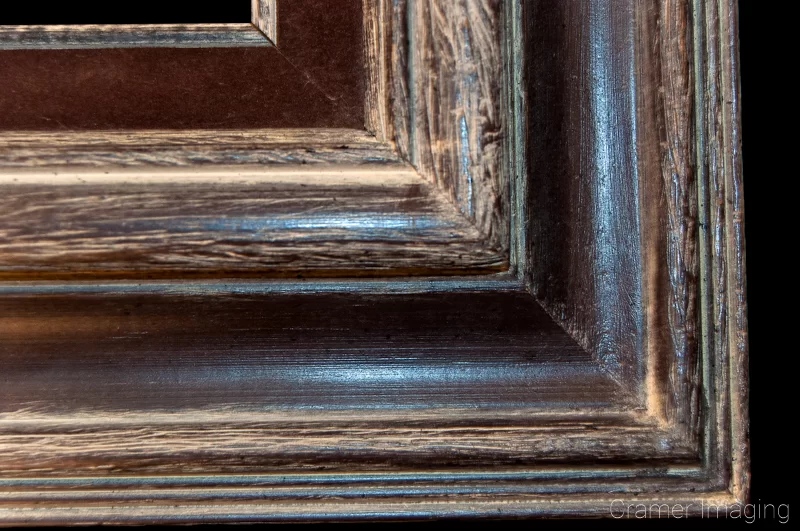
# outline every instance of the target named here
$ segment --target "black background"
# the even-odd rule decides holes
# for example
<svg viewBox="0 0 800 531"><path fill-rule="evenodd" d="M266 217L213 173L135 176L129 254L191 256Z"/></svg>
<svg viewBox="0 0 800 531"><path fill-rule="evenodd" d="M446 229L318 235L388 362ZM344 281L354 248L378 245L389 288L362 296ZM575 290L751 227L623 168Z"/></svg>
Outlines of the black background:
<svg viewBox="0 0 800 531"><path fill-rule="evenodd" d="M800 324L797 320L797 276L800 272L792 255L800 249L796 236L798 208L794 182L799 169L789 158L798 151L796 136L791 127L795 120L797 96L793 86L782 73L797 50L798 28L791 17L780 16L780 10L770 9L770 3L740 0L740 29L745 213L749 314L751 389L752 503L791 503L796 501L796 452L799 445L795 434L798 382L793 363L797 358Z"/></svg>

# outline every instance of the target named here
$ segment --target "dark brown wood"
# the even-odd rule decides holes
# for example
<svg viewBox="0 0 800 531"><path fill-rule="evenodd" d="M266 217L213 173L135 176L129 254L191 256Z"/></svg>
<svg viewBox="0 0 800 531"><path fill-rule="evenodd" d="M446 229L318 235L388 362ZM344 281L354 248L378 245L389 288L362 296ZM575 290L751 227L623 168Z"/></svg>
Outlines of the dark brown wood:
<svg viewBox="0 0 800 531"><path fill-rule="evenodd" d="M243 287L244 293L218 293L212 297L176 293L170 297L137 291L111 296L74 289L69 292L28 295L4 291L2 306L2 343L17 354L5 360L2 412L13 415L22 408L42 414L96 411L100 414L138 410L218 409L228 407L233 411L295 408L322 409L462 408L494 406L501 400L507 408L532 407L545 401L612 409L618 386L591 362L591 358L524 293L466 291L446 294L359 292L359 285L338 285L339 292L324 293L280 291ZM50 388L46 402L40 394L43 384ZM45 384L52 374L60 374L59 381ZM93 383L91 389L79 390L89 378ZM126 378L119 380L118 368L125 367Z"/></svg>
<svg viewBox="0 0 800 531"><path fill-rule="evenodd" d="M363 53L359 127L333 130L7 133L0 138L0 259L13 260L0 284L0 522L28 524L246 522L455 517L610 516L613 501L685 508L682 513L702 517L708 505L730 508L749 501L746 320L735 2L531 1L390 2L364 2L358 46ZM344 70L315 68L324 52L298 44L287 57L327 99ZM247 218L283 230L306 224L275 245L276 233L226 223ZM314 269L324 278L275 278ZM322 220L316 238L308 220ZM463 265L454 277L447 260ZM370 272L393 278L354 278ZM342 223L353 230L340 241Z"/></svg>
<svg viewBox="0 0 800 531"><path fill-rule="evenodd" d="M640 382L644 374L642 351L645 339L643 279L643 238L641 215L654 209L640 203L636 101L639 92L653 90L639 81L634 47L640 37L635 21L638 2L593 0L581 2L528 1L525 10L528 85L527 140L530 180L530 231L527 238L532 291L540 302L576 339L624 381Z"/></svg>

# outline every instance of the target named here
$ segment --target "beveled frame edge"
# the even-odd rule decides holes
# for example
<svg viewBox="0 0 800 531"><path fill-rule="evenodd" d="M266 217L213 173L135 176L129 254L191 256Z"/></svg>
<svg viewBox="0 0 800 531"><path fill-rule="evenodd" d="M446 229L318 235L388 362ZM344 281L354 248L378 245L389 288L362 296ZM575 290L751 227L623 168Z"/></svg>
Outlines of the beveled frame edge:
<svg viewBox="0 0 800 531"><path fill-rule="evenodd" d="M277 45L278 41L278 22L277 0L252 0L252 23L273 45Z"/></svg>
<svg viewBox="0 0 800 531"><path fill-rule="evenodd" d="M187 502L196 498L240 500L241 495L222 488L202 487L191 492L175 491L174 502L167 507L134 502L128 506L67 508L74 500L36 509L4 509L3 518L21 523L87 522L91 521L156 522L225 521L409 518L481 516L485 517L553 515L609 516L609 504L626 493L637 493L636 503L695 505L688 514L697 516L699 503L728 506L749 500L749 461L747 427L747 356L739 126L736 5L732 0L708 3L693 2L694 67L698 89L695 93L697 112L700 216L712 222L700 230L702 272L702 380L698 382L703 396L702 421L704 435L698 464L660 464L644 467L607 470L568 466L508 473L471 472L463 475L442 471L419 475L395 473L375 474L360 473L321 477L310 475L295 480L321 485L319 489L286 490L271 502L269 489L248 493L259 503L227 502L198 506ZM200 483L236 485L244 476L211 476ZM341 484L378 484L375 488L359 487L346 489L358 500L341 499L345 492L331 486ZM108 504L112 490L101 487L92 501ZM140 499L154 495L146 477L132 480L144 487ZM306 498L315 494L321 497L336 496L340 499L307 503ZM683 428L677 429L674 441L687 440ZM668 416L647 417L651 431L655 419L670 421ZM268 483L279 478L270 476L252 479ZM69 480L91 485L91 478ZM520 105L522 95L517 93L513 99ZM524 131L524 124L517 122L517 132ZM686 455L693 455L691 440ZM618 494L604 494L611 488ZM716 203L703 198L717 197ZM21 507L30 507L21 499ZM509 9L518 10L516 2Z"/></svg>
<svg viewBox="0 0 800 531"><path fill-rule="evenodd" d="M0 245L5 254L2 280L177 278L336 276L394 276L440 274L481 274L504 271L508 259L491 248L475 227L459 213L435 187L395 154L393 147L364 131L336 129L286 129L280 130L170 132L10 133L0 134L1 187L9 192L3 198L5 212L17 212L22 205L36 205L34 217L11 216L5 220L7 232ZM163 241L133 246L138 252L121 260L112 253L98 253L82 234L127 241L133 223L146 223L147 227L139 232L163 230ZM180 224L197 227L197 215L208 216L210 211L229 221L206 232L221 242L246 242L249 234L261 236L247 247L248 260L240 260L240 244L208 246L196 231L171 231ZM45 210L80 230L79 238L61 237ZM132 202L146 189L151 199L120 218L118 207ZM180 253L200 248L205 263L188 261ZM186 211L186 186L191 183L196 207ZM91 260L63 260L63 256L80 256L83 248L93 254ZM102 206L101 196L120 202L111 211ZM78 201L83 207L68 214L69 205ZM258 200L267 189L274 201ZM177 250L164 256L163 243ZM32 235L26 229L32 224L40 229ZM163 259L152 260L157 246ZM229 200L214 200L221 192ZM280 245L294 239L295 245ZM50 243L41 245L45 235Z"/></svg>
<svg viewBox="0 0 800 531"><path fill-rule="evenodd" d="M156 48L160 47L181 48L211 48L248 46L253 47L271 47L277 44L277 0L252 0L252 23L230 24L187 24L73 25L31 26L15 25L0 25L0 50L51 49Z"/></svg>
<svg viewBox="0 0 800 531"><path fill-rule="evenodd" d="M93 170L103 165L112 167L112 173L121 172L110 190L123 194L132 186L124 177L137 169L152 168L156 171L173 172L177 180L190 169L237 173L255 164L282 175L288 186L317 186L319 193L306 206L317 211L320 199L331 192L320 182L310 185L308 177L312 171L350 175L355 183L367 171L398 174L416 171L397 153L392 112L394 81L407 76L402 70L393 71L388 58L398 39L389 28L392 11L384 1L364 1L365 51L369 81L365 98L366 130L311 130L70 133L10 133L0 135L0 162L9 174L6 185L14 180L13 174L48 171L61 175ZM244 268L232 264L215 263L224 276L294 277L299 276L415 276L501 273L510 267L506 251L488 238L437 190L437 185L420 177L418 183L405 182L405 194L397 186L393 206L383 206L374 184L364 183L365 197L335 204L339 219L351 208L354 230L349 233L332 255L320 247L309 247L309 254L323 259L312 262L277 247L260 253L264 265ZM107 279L142 278L173 278L176 268L125 268L111 263L83 269L80 263L63 274L48 266L28 269L35 274L28 279L51 280L95 277ZM395 232L383 238L369 237L369 226L357 215L370 213L370 207L402 218ZM286 212L265 213L264 220L279 228L276 238L285 238ZM181 189L165 190L160 197L180 211ZM318 230L301 230L293 232L294 237L318 242L323 234ZM25 280L25 265L20 262L18 272L7 270L2 277L8 280ZM185 272L191 278L219 277L219 273ZM261 6L274 16L276 2L266 2ZM367 235L368 245L348 242ZM429 240L422 249L416 244L420 238ZM65 185L65 198L76 192ZM218 234L220 240L236 234ZM144 251L140 264L148 262ZM420 205L407 207L415 201Z"/></svg>

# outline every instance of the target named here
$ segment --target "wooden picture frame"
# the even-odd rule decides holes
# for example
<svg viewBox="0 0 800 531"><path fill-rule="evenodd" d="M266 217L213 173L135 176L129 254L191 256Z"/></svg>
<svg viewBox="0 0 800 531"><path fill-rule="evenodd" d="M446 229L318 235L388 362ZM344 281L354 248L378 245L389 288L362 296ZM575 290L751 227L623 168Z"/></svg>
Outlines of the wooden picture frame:
<svg viewBox="0 0 800 531"><path fill-rule="evenodd" d="M36 26L0 25L0 50L41 49L149 48L156 47L181 48L214 47L273 46L277 41L277 0L252 0L252 23L204 24L149 24L109 25L93 24L53 26L42 25Z"/></svg>
<svg viewBox="0 0 800 531"><path fill-rule="evenodd" d="M0 361L0 521L13 524L160 523L550 516L635 517L639 507L667 506L671 516L722 514L749 499L746 309L738 95L737 2L586 0L581 2L505 1L364 0L364 47L367 69L364 130L323 129L235 131L7 132L0 135Z"/></svg>

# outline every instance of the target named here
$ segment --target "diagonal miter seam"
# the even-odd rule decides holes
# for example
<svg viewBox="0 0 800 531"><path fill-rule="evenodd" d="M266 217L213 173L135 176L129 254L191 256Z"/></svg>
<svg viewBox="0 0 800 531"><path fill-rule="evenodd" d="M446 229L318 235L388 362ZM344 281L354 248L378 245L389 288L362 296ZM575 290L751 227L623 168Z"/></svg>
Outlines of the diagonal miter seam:
<svg viewBox="0 0 800 531"><path fill-rule="evenodd" d="M519 172L527 169L524 161L514 161L517 157L510 153L504 163L506 175L513 178L506 179L506 193L511 194L511 202L523 207L509 223L509 254L504 253L500 245L492 245L491 236L483 233L477 219L472 218L472 212L465 212L457 202L458 198L452 194L446 193L437 186L437 190L467 224L475 228L483 237L479 244L505 257L509 269L508 273L517 276L521 285L525 285L528 292L534 296L525 274L525 243L520 235L521 224L526 223L524 206L525 188L526 184L523 179L513 177L515 175L527 175ZM416 169L421 178L435 185L440 184L435 177L421 173L415 162L418 158L417 128L412 124L409 128L408 153L402 152L394 138L391 142L398 156ZM520 95L512 89L520 83L521 70L510 66L504 69L508 77L509 94L505 94L517 118L522 116ZM627 384L613 368L607 366L593 356L602 370L619 386L620 394L625 396L625 402L640 405L637 390L631 390ZM563 323L552 314L542 302L537 299L538 303L558 326L573 339L578 346L591 355L591 351L584 347L584 342L580 341L575 331L566 329ZM409 52L405 72L408 87L415 87L416 80L415 55ZM513 135L520 139L525 137L515 128L524 127L521 119L511 120L506 124L510 130L507 141L514 143ZM416 114L416 92L410 89L408 95L409 115L413 121ZM414 3L409 1L406 7L409 19L415 18ZM513 5L508 8L513 11L510 15L520 21L519 6ZM414 32L408 32L409 48L413 49ZM470 148L462 144L461 150Z"/></svg>
<svg viewBox="0 0 800 531"><path fill-rule="evenodd" d="M251 17L251 21L254 27L267 38L267 39L273 46L277 47L278 36L277 33L277 0L252 0Z"/></svg>
<svg viewBox="0 0 800 531"><path fill-rule="evenodd" d="M273 46L279 54L297 73L301 74L314 89L325 97L329 101L334 102L338 101L339 97L329 94L305 71L296 66L282 51L278 45L277 32L277 0L253 0L253 15L251 23L254 29L264 36ZM268 23L262 23L266 19Z"/></svg>

